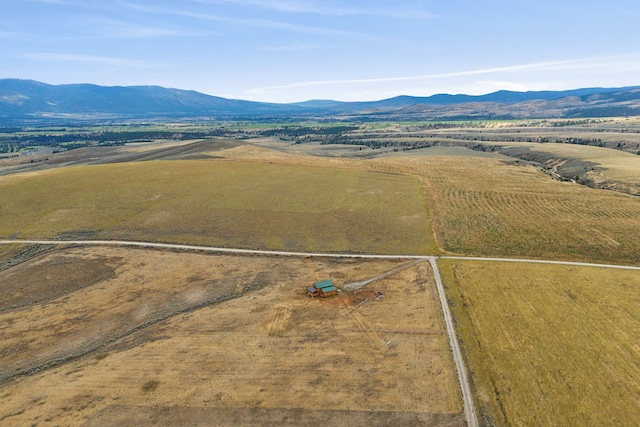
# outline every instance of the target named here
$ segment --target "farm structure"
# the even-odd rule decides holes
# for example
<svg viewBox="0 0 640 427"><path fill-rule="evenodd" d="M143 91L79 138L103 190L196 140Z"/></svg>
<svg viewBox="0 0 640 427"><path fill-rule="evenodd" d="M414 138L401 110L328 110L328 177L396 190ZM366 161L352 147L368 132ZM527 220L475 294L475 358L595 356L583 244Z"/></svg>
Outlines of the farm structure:
<svg viewBox="0 0 640 427"><path fill-rule="evenodd" d="M307 290L310 296L313 297L319 296L320 297L325 297L337 294L338 290L334 285L331 279L317 282L313 285L307 288Z"/></svg>

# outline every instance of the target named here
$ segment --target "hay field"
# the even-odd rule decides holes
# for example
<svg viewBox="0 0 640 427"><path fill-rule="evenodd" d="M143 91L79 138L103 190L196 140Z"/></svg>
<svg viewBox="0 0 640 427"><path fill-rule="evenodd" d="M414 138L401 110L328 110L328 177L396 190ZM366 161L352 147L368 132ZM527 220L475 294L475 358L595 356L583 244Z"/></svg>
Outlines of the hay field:
<svg viewBox="0 0 640 427"><path fill-rule="evenodd" d="M433 225L440 247L446 251L467 255L486 256L521 257L633 264L640 264L640 199L610 191L594 190L577 184L557 182L533 167L519 166L490 159L437 157L405 157L401 159L376 160L372 163L382 170L412 173L421 178L424 185Z"/></svg>
<svg viewBox="0 0 640 427"><path fill-rule="evenodd" d="M362 261L322 258L295 259L279 257L223 256L194 253L101 247L67 247L50 252L0 273L10 292L23 306L0 311L3 339L0 343L0 373L4 377L0 389L0 425L65 425L333 425L374 426L392 425L465 426L458 383L428 262L417 265L369 286L384 293L385 298L358 305L347 291L332 299L310 299L305 291L310 282L331 277L339 285L379 275L398 266L402 261ZM24 274L41 281L52 280L60 284L57 296L48 291L27 301L19 294ZM62 264L93 275L93 283L78 288L74 280L57 267ZM85 355L38 372L50 360L67 358L76 354ZM11 377L20 370L31 375ZM107 275L99 265L110 268Z"/></svg>
<svg viewBox="0 0 640 427"><path fill-rule="evenodd" d="M498 425L545 425L636 426L640 416L640 347L637 340L640 335L640 272L581 267L442 260L441 269L457 324L457 328L472 376L478 404L486 419Z"/></svg>
<svg viewBox="0 0 640 427"><path fill-rule="evenodd" d="M424 253L433 242L422 188L418 180L412 177L351 169L289 164L272 164L267 161L253 162L215 160L211 161L157 161L64 168L0 177L0 236L21 238L86 237L173 242L248 248L308 251L386 253Z"/></svg>

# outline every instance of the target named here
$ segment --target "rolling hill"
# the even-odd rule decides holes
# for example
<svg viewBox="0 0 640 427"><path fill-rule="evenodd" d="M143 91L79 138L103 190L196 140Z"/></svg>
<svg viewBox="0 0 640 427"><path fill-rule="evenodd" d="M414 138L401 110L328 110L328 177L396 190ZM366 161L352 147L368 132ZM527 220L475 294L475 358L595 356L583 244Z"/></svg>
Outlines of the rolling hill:
<svg viewBox="0 0 640 427"><path fill-rule="evenodd" d="M158 115L228 115L274 113L285 110L289 111L296 108L284 105L235 100L207 95L198 92L152 86L109 87L87 84L51 85L30 80L2 79L0 83L0 114L8 117L62 115L137 115L141 116Z"/></svg>
<svg viewBox="0 0 640 427"><path fill-rule="evenodd" d="M513 92L504 90L480 96L439 94L428 97L400 96L373 102L344 102L329 100L317 100L288 104L265 103L222 98L191 91L152 86L107 87L90 84L52 85L30 80L0 79L0 120L62 118L67 119L153 117L190 117L243 118L331 116L336 118L369 120L400 119L424 120L447 119L536 118L622 116L640 115L640 86L617 88L587 88L564 91Z"/></svg>

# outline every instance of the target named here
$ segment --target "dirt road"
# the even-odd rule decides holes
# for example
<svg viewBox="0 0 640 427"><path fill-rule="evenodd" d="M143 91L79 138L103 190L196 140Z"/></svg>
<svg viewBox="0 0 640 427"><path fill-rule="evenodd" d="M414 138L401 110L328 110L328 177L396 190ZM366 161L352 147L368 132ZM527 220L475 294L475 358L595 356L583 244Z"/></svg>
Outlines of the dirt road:
<svg viewBox="0 0 640 427"><path fill-rule="evenodd" d="M398 272L416 265L425 261L425 259L419 259L403 265L399 267L378 276L364 280L347 284L343 286L344 289L350 291L356 290L377 281L381 280L390 276Z"/></svg>
<svg viewBox="0 0 640 427"><path fill-rule="evenodd" d="M640 270L639 266L633 266L563 261L513 258L478 257L456 256L416 255L357 254L321 253L277 251L200 246L193 245L111 240L17 240L0 240L0 244L28 244L51 245L104 245L185 250L238 254L267 255L300 257L300 256L346 258L375 259L407 259L426 260L430 258L434 258L499 262L511 262L536 263L591 267L636 270Z"/></svg>
<svg viewBox="0 0 640 427"><path fill-rule="evenodd" d="M532 263L545 264L550 264L572 266L607 268L629 270L640 270L640 267L636 266L632 266L608 264L589 263L564 261L528 259L508 258L478 257L449 256L442 256L438 257L444 259L465 260L477 261L500 262Z"/></svg>
<svg viewBox="0 0 640 427"><path fill-rule="evenodd" d="M199 246L181 244L172 244L145 242L98 240L76 240L70 241L48 240L0 240L0 244L72 245L109 246L117 246L179 250L213 252L235 254L305 257L309 256L316 257L375 259L409 259L418 260L393 271L399 270L423 261L428 260L432 267L434 274L455 364L457 369L463 400L465 416L467 423L470 427L478 427L478 420L467 376L467 371L463 360L443 286L437 263L437 258L467 260L476 261L537 263L636 270L640 270L640 267L547 260L500 258L478 257L442 256L406 255L362 254L313 253L259 250Z"/></svg>
<svg viewBox="0 0 640 427"><path fill-rule="evenodd" d="M467 376L467 372L453 324L453 319L447 301L443 285L435 257L429 257L428 260L432 267L445 320L447 330L455 364L457 369L462 393L465 416L467 423L469 427L477 427L479 424L469 383Z"/></svg>

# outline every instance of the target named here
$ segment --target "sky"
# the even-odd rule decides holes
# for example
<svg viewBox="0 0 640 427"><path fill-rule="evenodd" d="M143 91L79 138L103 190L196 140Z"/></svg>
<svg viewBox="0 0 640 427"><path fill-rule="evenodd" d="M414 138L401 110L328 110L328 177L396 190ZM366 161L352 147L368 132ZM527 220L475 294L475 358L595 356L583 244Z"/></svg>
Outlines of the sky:
<svg viewBox="0 0 640 427"><path fill-rule="evenodd" d="M501 90L560 90L587 87L616 87L640 85L640 3L636 0L447 0L174 0L0 0L0 78L31 79L51 84L88 83L110 86L153 85L190 90L228 98L272 102L294 102L316 99L351 101L378 100L400 95L425 96L441 93L478 95Z"/></svg>

